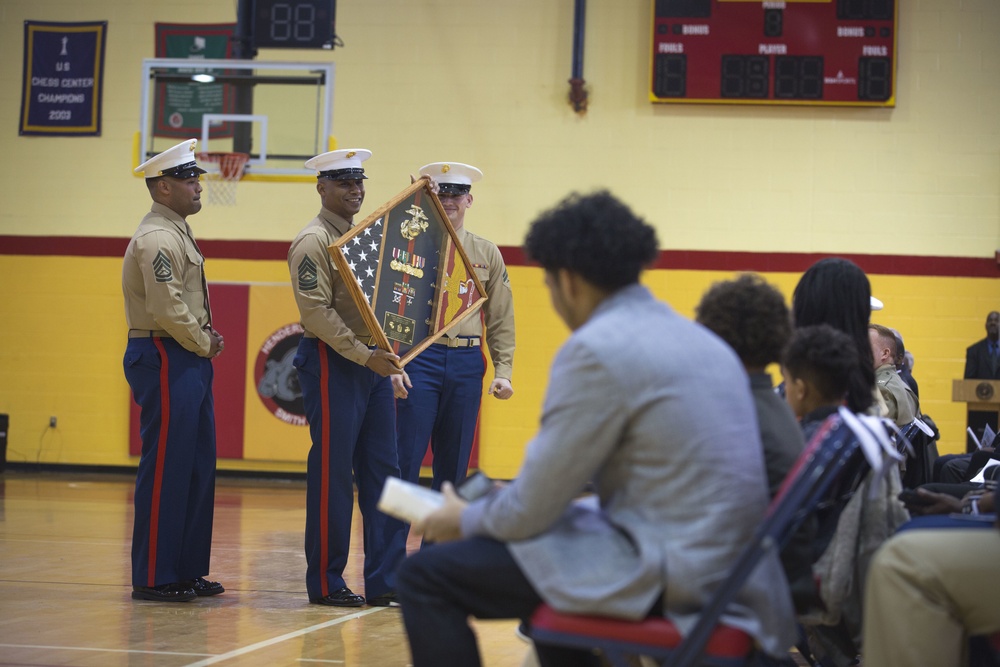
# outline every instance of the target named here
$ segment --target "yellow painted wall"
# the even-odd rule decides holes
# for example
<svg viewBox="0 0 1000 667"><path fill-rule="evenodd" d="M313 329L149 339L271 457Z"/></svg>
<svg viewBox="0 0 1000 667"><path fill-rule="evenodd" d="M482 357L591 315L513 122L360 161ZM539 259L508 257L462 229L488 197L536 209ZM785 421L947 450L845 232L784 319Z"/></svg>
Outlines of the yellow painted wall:
<svg viewBox="0 0 1000 667"><path fill-rule="evenodd" d="M0 330L0 411L11 415L9 461L125 465L136 462L128 457L128 388L120 369L124 343L119 281L120 265L118 258L24 257L0 256L0 275L4 275L4 288L0 293L0 311L6 315ZM942 432L941 451L958 451L964 448L964 408L951 402L951 380L962 375L965 346L983 335L984 313L999 300L995 279L905 277L873 275L873 290L887 305L873 320L901 330L917 361L914 373L920 383L922 409L934 417ZM515 357L515 397L505 402L486 397L481 418L481 468L498 478L516 475L525 445L538 424L551 358L569 333L550 308L539 268L511 267L519 342ZM703 291L715 281L733 277L731 272L657 270L646 274L645 283L660 297L690 318ZM251 274L261 281L286 281L284 263L209 259L208 268L212 280L233 280ZM303 470L300 464L275 461L220 461L220 467L253 470ZM764 273L790 299L799 274ZM302 442L295 446L305 452L308 436L302 428ZM52 414L58 417L57 429L46 427Z"/></svg>
<svg viewBox="0 0 1000 667"><path fill-rule="evenodd" d="M992 0L901 1L896 109L804 108L650 104L647 100L650 5L644 0L590 0L584 74L590 89L590 110L579 117L566 102L572 40L572 3L534 0L339 0L337 26L346 47L332 51L261 51L259 59L332 60L337 66L333 130L339 145L373 149L364 214L402 189L420 164L445 159L471 162L486 172L468 217L469 227L503 245L519 245L530 219L573 189L611 188L658 228L663 248L722 251L867 253L991 257L1000 244L1000 2ZM0 211L0 235L129 237L149 203L145 187L130 174L133 137L138 128L141 59L153 56L154 22L227 22L235 19L234 1L176 0L170 3L43 0L4 0L0 7L0 99L0 182L5 196ZM127 391L120 365L125 341L117 258L0 256L0 412L11 414L10 460L126 464ZM873 275L874 292L888 305L874 320L900 329L916 356L923 403L945 433L943 451L962 448L962 408L950 403L950 380L961 375L964 347L982 337L985 313L1000 306L997 280ZM109 21L102 137L17 137L24 21ZM513 401L485 400L481 462L491 475L511 476L536 422L552 353L567 333L551 314L537 269L514 267L518 338ZM190 221L202 239L290 240L319 207L311 183L242 183L236 207L208 207ZM660 270L647 278L658 294L689 315L705 287L724 273ZM286 281L282 261L208 260L211 281ZM789 296L798 275L768 274ZM49 415L60 418L56 430L47 429Z"/></svg>
<svg viewBox="0 0 1000 667"><path fill-rule="evenodd" d="M951 401L953 379L963 377L966 346L985 337L984 326L987 312L1000 306L1000 289L995 279L870 275L872 292L886 304L883 310L872 313L871 321L899 330L904 339L905 347L913 353L915 360L913 373L919 384L921 410L933 418L943 435L938 445L940 453L965 452L966 405ZM714 282L732 278L735 273L702 271L654 271L644 280L658 296L667 301L684 315L693 318L695 308L705 290ZM789 304L800 274L762 272L763 277L781 290ZM775 367L771 371L775 382L781 380Z"/></svg>

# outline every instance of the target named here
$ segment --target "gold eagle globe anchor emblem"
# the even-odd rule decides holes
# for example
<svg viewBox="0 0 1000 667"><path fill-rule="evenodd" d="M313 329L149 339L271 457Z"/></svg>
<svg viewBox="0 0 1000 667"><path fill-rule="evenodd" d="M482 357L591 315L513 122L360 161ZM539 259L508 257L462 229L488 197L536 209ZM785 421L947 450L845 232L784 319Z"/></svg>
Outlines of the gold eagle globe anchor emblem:
<svg viewBox="0 0 1000 667"><path fill-rule="evenodd" d="M414 204L407 211L412 217L403 221L400 226L402 236L409 240L413 240L422 232L427 230L429 225L428 218L425 214L420 206Z"/></svg>
<svg viewBox="0 0 1000 667"><path fill-rule="evenodd" d="M994 392L993 386L988 382L980 382L975 388L976 397L981 401L988 401L993 398Z"/></svg>

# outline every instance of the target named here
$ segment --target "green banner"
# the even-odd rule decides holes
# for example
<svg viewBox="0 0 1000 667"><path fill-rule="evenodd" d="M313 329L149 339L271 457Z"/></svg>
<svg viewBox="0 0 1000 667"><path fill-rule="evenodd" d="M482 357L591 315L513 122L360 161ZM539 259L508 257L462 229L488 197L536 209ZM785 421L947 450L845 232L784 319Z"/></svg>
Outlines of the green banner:
<svg viewBox="0 0 1000 667"><path fill-rule="evenodd" d="M201 136L202 118L204 114L234 113L235 97L232 85L217 83L200 83L192 81L171 81L158 83L155 88L155 107L154 136L184 138ZM216 59L231 58L236 24L172 24L156 23L156 58ZM168 74L185 77L197 74L221 75L223 70L203 68L193 62L191 67L170 70ZM232 137L232 123L221 123L210 128L210 138Z"/></svg>

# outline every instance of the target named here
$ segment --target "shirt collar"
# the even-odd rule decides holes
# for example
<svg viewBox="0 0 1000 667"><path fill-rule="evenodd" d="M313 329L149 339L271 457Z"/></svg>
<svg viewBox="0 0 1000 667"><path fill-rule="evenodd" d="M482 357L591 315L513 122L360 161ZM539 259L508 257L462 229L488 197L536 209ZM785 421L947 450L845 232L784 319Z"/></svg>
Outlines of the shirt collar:
<svg viewBox="0 0 1000 667"><path fill-rule="evenodd" d="M345 219L330 210L323 207L319 215L320 218L330 225L341 235L345 234L353 225Z"/></svg>

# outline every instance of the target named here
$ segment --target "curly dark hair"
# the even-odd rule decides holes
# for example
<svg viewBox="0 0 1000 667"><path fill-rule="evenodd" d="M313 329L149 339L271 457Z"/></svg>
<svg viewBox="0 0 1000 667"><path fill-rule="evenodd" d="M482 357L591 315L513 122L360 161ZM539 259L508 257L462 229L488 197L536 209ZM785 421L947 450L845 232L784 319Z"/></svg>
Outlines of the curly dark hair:
<svg viewBox="0 0 1000 667"><path fill-rule="evenodd" d="M843 332L827 324L797 328L793 333L783 353L781 363L785 370L792 378L804 380L815 387L825 402L832 403L844 400L848 393L852 377L858 365L857 349L852 338Z"/></svg>
<svg viewBox="0 0 1000 667"><path fill-rule="evenodd" d="M872 405L875 384L874 364L868 332L871 311L870 284L863 270L854 263L844 258L830 257L815 262L802 276L793 293L792 309L795 328L823 324L828 324L848 335L854 342L858 359L856 371L852 374L851 385L848 392L848 407L855 412L864 412Z"/></svg>
<svg viewBox="0 0 1000 667"><path fill-rule="evenodd" d="M658 255L656 231L606 190L587 195L571 194L551 209L541 214L531 225L524 242L524 248L527 256L548 271L567 269L576 273L595 286L611 291L636 283L642 270L652 263Z"/></svg>
<svg viewBox="0 0 1000 667"><path fill-rule="evenodd" d="M745 273L733 280L717 282L706 291L696 309L696 320L718 335L732 347L747 368L760 369L780 359L782 350L791 333L791 322L789 310L780 291L756 274Z"/></svg>

